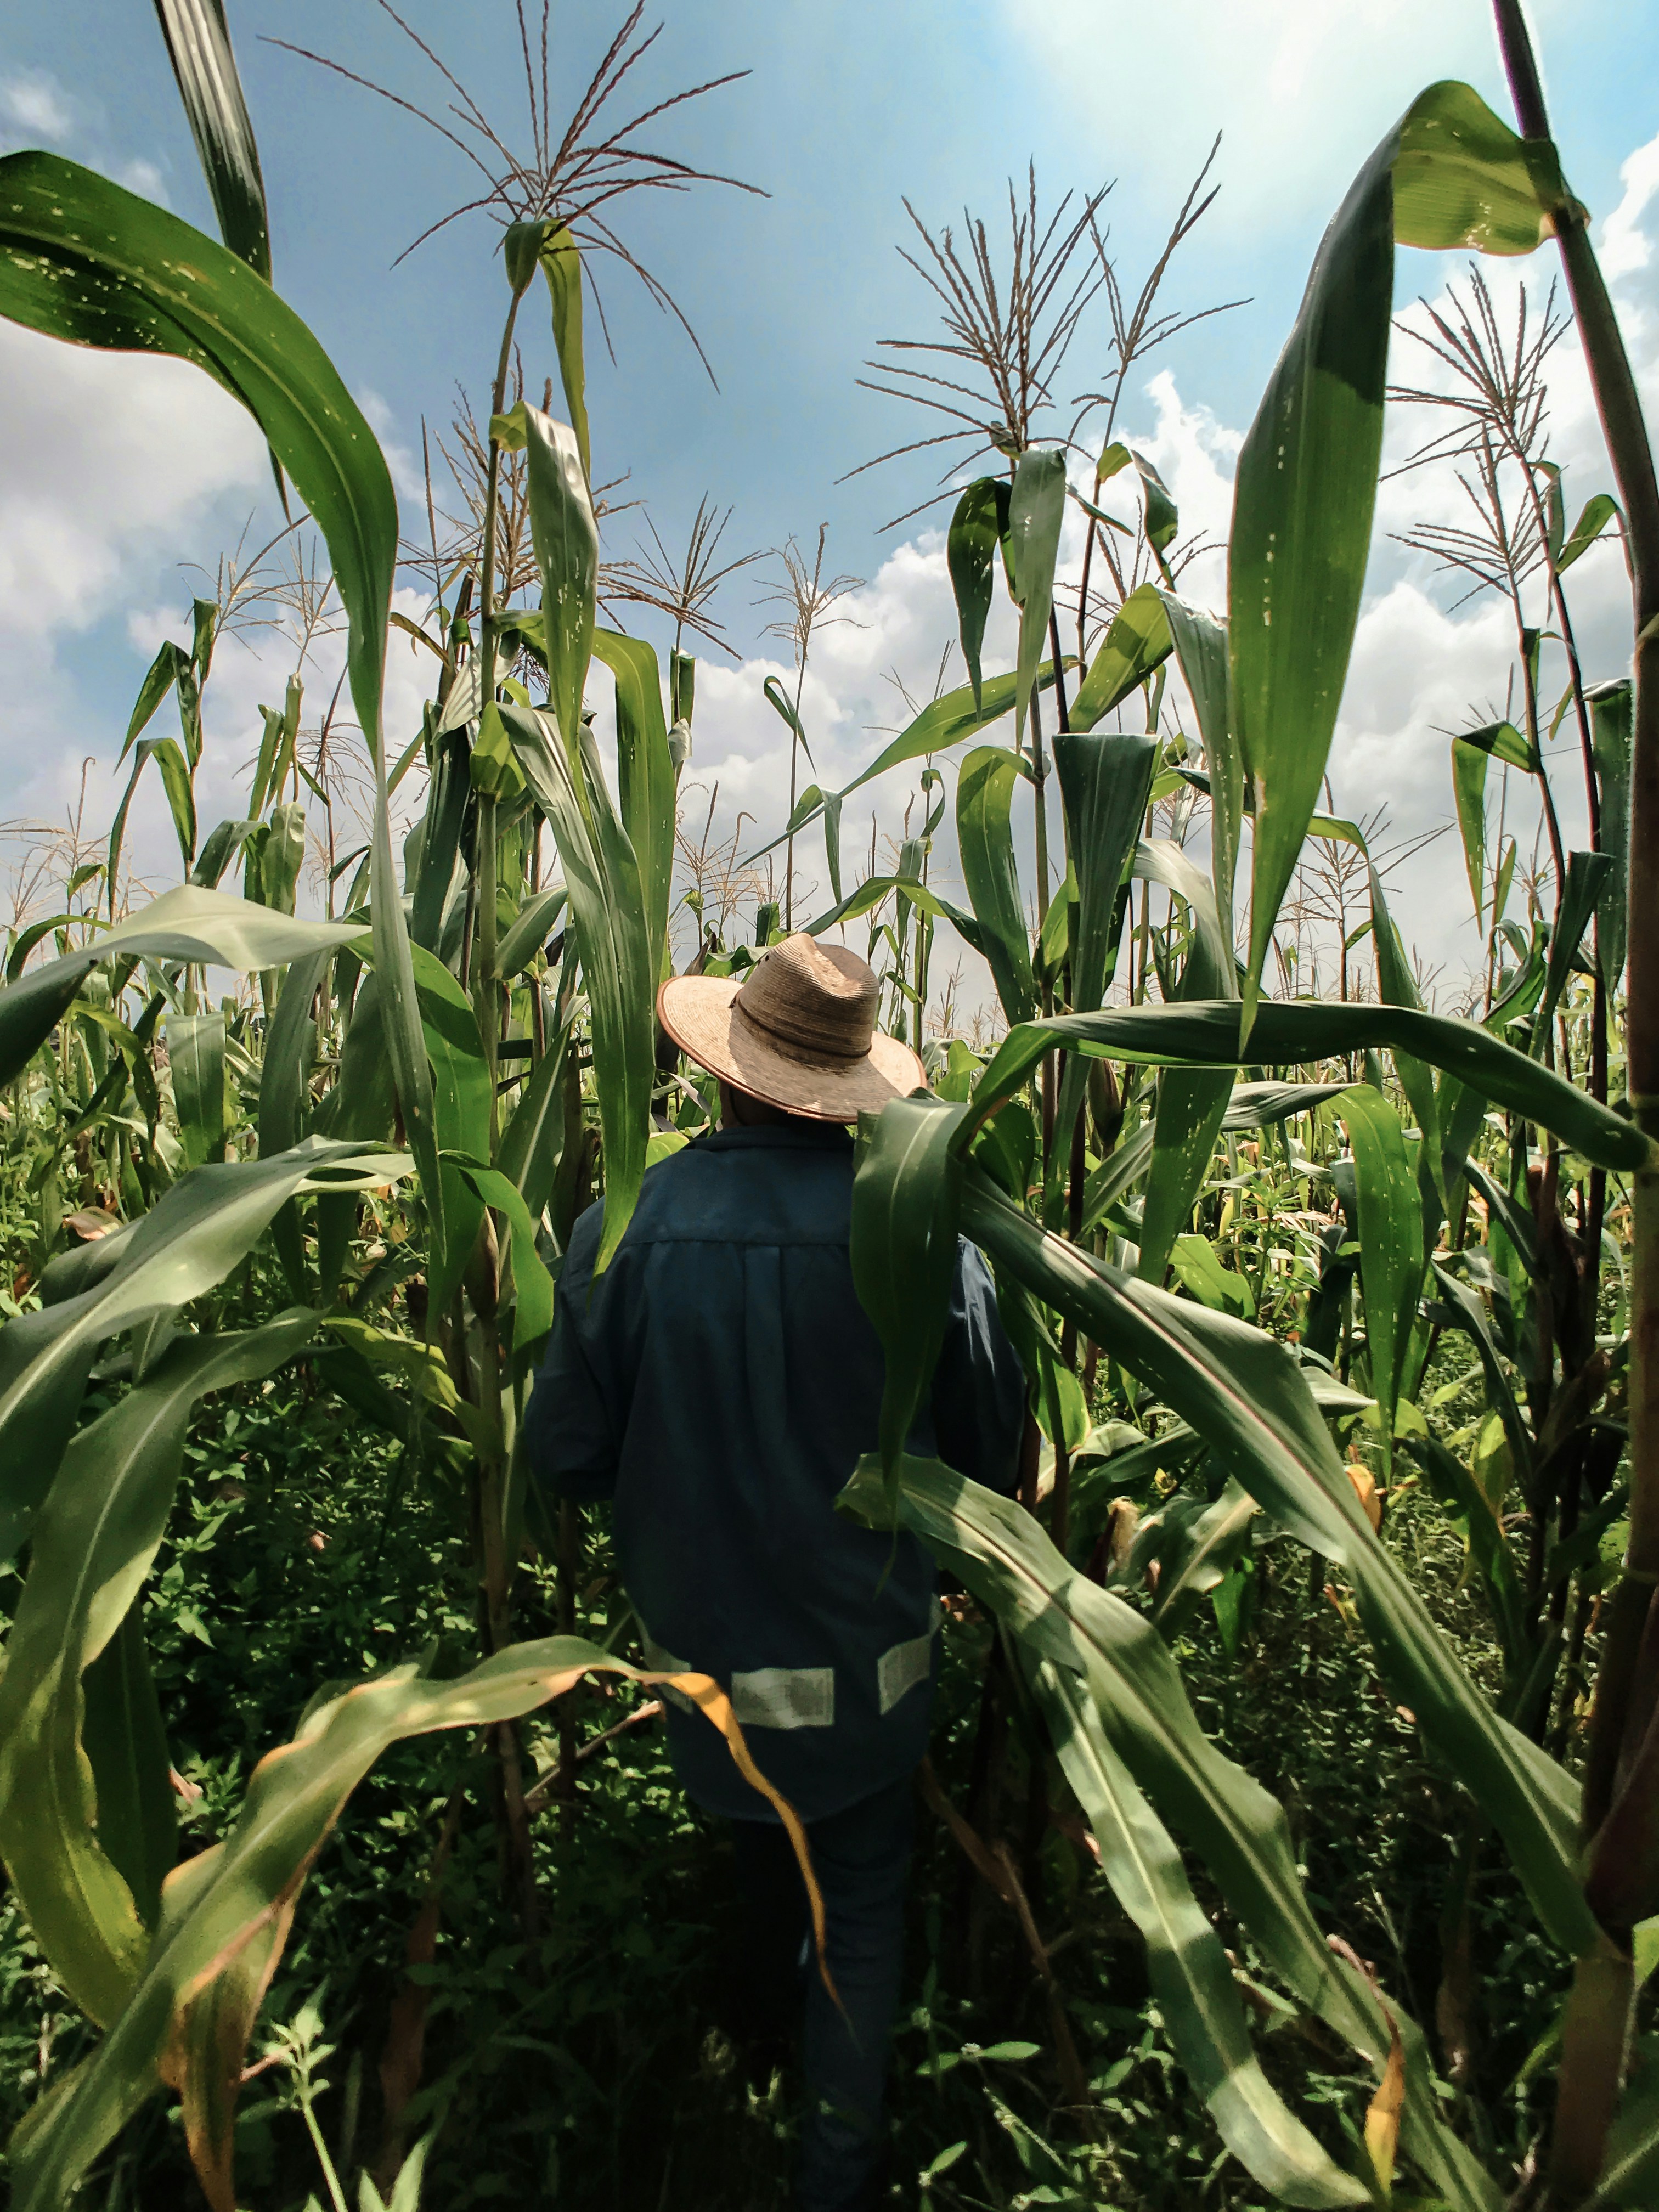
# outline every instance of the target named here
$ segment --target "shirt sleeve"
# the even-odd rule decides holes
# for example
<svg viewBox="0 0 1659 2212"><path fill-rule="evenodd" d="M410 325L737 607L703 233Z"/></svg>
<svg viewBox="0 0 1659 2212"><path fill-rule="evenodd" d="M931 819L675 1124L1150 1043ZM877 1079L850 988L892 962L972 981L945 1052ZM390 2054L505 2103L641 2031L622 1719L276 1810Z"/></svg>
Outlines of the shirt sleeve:
<svg viewBox="0 0 1659 2212"><path fill-rule="evenodd" d="M931 1396L933 1425L940 1457L957 1472L1002 1494L1012 1495L1016 1488L1026 1404L1025 1381L1022 1364L999 1316L992 1274L978 1249L964 1240L961 1243L950 1315Z"/></svg>
<svg viewBox="0 0 1659 2212"><path fill-rule="evenodd" d="M582 1504L611 1498L615 1491L620 1438L583 1325L595 1238L578 1224L556 1289L553 1326L526 1416L526 1442L530 1476L546 1501L567 1498Z"/></svg>

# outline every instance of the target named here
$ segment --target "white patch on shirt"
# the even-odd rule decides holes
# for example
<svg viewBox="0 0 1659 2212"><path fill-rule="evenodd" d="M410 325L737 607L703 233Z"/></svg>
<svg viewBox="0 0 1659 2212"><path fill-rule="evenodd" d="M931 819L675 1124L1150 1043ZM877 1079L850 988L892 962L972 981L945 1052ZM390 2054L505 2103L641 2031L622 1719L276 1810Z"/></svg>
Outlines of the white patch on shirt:
<svg viewBox="0 0 1659 2212"><path fill-rule="evenodd" d="M833 1667L799 1668L774 1668L732 1674L731 1686L732 1708L739 1725L787 1729L832 1727L835 1720L835 1685Z"/></svg>

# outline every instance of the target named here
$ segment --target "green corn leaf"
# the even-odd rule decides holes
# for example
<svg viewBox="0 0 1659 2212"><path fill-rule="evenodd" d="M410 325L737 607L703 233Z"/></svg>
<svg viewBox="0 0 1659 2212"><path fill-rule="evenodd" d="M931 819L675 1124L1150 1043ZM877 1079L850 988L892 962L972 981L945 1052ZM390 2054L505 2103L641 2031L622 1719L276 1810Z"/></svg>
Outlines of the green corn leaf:
<svg viewBox="0 0 1659 2212"><path fill-rule="evenodd" d="M1136 451L1131 456L1141 483L1143 497L1143 532L1167 586L1172 582L1163 556L1179 532L1178 507L1152 462Z"/></svg>
<svg viewBox="0 0 1659 2212"><path fill-rule="evenodd" d="M417 945L410 949L425 1046L431 1064L434 1118L440 1147L439 1174L444 1198L441 1230L434 1224L428 1273L431 1305L443 1312L460 1284L478 1235L483 1207L471 1186L443 1154L456 1152L468 1157L487 1157L490 1143L490 1085L489 1071L471 1000L450 970L432 953Z"/></svg>
<svg viewBox="0 0 1659 2212"><path fill-rule="evenodd" d="M1486 808L1485 793L1489 754L1484 750L1454 738L1451 746L1451 761L1455 806L1477 927L1484 928L1486 881Z"/></svg>
<svg viewBox="0 0 1659 2212"><path fill-rule="evenodd" d="M1344 1567L1385 1675L1501 1834L1547 1930L1573 1956L1590 1946L1595 1932L1577 1874L1577 1785L1545 1753L1498 1718L1466 1675L1398 1561L1373 1534L1291 1353L1255 1328L1121 1276L1036 1226L982 1177L964 1182L961 1223L1001 1271L1060 1311L1161 1395L1206 1441L1261 1506L1297 1539ZM929 1317L912 1310L906 1326L918 1333Z"/></svg>
<svg viewBox="0 0 1659 2212"><path fill-rule="evenodd" d="M536 1066L501 1135L497 1164L521 1197L532 1220L539 1221L549 1201L565 1140L563 1082L568 1030L549 1041L548 1048Z"/></svg>
<svg viewBox="0 0 1659 2212"><path fill-rule="evenodd" d="M189 655L170 639L163 643L140 686L117 763L118 767L174 686L181 672L189 672Z"/></svg>
<svg viewBox="0 0 1659 2212"><path fill-rule="evenodd" d="M1554 562L1558 574L1565 571L1596 542L1610 521L1617 520L1621 538L1625 535L1624 516L1617 502L1607 493L1595 495L1587 503Z"/></svg>
<svg viewBox="0 0 1659 2212"><path fill-rule="evenodd" d="M1099 735L1058 732L1054 741L1054 761L1061 787L1079 894L1077 935L1072 959L1072 1006L1077 1012L1095 1011L1103 1001L1115 950L1111 931L1124 869L1139 839L1159 745L1155 735Z"/></svg>
<svg viewBox="0 0 1659 2212"><path fill-rule="evenodd" d="M184 1177L125 1234L88 1248L77 1287L58 1302L11 1321L0 1334L0 1556L11 1557L30 1526L75 1427L85 1378L98 1346L161 1312L181 1307L219 1283L252 1246L282 1204L301 1192L349 1189L357 1193L384 1185L409 1171L406 1155L313 1138L273 1159L206 1166Z"/></svg>
<svg viewBox="0 0 1659 2212"><path fill-rule="evenodd" d="M321 948L291 964L267 1031L261 1067L258 1134L261 1158L288 1150L301 1139L309 1106L308 1085L315 1054L317 1034L313 1008L315 994L327 975L333 955L329 948Z"/></svg>
<svg viewBox="0 0 1659 2212"><path fill-rule="evenodd" d="M1502 1643L1511 1680L1522 1679L1534 1655L1520 1571L1497 1510L1462 1461L1432 1435L1406 1439L1407 1448L1419 1462L1439 1499L1463 1519L1471 1557L1479 1574Z"/></svg>
<svg viewBox="0 0 1659 2212"><path fill-rule="evenodd" d="M589 424L586 405L582 298L582 273L580 249L567 226L551 226L540 248L538 261L549 290L554 338L566 403L585 476L592 482Z"/></svg>
<svg viewBox="0 0 1659 2212"><path fill-rule="evenodd" d="M1161 1283L1176 1240L1186 1227L1209 1168L1232 1091L1231 1072L1170 1067L1160 1078L1153 1143L1139 1241L1141 1277ZM1212 886L1187 854L1170 840L1145 840L1136 848L1132 872L1144 879L1159 882L1186 901L1194 925L1194 943L1181 983L1180 1000L1236 995L1236 970L1230 946L1223 936ZM1081 1079L1082 1058L1073 1058Z"/></svg>
<svg viewBox="0 0 1659 2212"><path fill-rule="evenodd" d="M653 1082L655 981L638 860L612 807L596 762L581 761L585 794L580 793L548 715L508 706L501 713L532 793L550 825L560 854L591 1012L594 1060L605 1161L605 1220L595 1273L607 1265L635 1208L643 1173Z"/></svg>
<svg viewBox="0 0 1659 2212"><path fill-rule="evenodd" d="M842 801L890 769L951 749L963 738L1000 719L1014 704L1018 675L1011 673L983 679L981 703L976 705L972 686L962 686L932 702L871 763L834 797ZM748 854L741 864L746 868L782 843L787 832L782 830L769 843ZM1048 688L1054 680L1051 660L1039 667L1036 681L1038 690ZM792 821L796 834L816 816L803 808ZM1061 666L1074 665L1067 657Z"/></svg>
<svg viewBox="0 0 1659 2212"><path fill-rule="evenodd" d="M1533 1438L1519 1407L1492 1332L1485 1305L1479 1293L1451 1273L1437 1257L1430 1261L1444 1304L1435 1310L1436 1317L1466 1332L1474 1343L1483 1370L1489 1402L1501 1420L1517 1476L1524 1485L1529 1481L1534 1458Z"/></svg>
<svg viewBox="0 0 1659 2212"><path fill-rule="evenodd" d="M1066 497L1065 453L1059 449L1032 449L1021 453L1017 462L1009 501L1008 537L1016 600L1020 608L1015 707L1017 746L1026 725L1037 672L1048 641L1054 568ZM975 686L976 710L981 686Z"/></svg>
<svg viewBox="0 0 1659 2212"><path fill-rule="evenodd" d="M540 954L566 904L568 894L561 884L527 896L515 920L501 938L497 949L495 973L502 981L511 981Z"/></svg>
<svg viewBox="0 0 1659 2212"><path fill-rule="evenodd" d="M1085 732L1147 679L1170 653L1173 643L1170 623L1158 587L1149 582L1136 588L1114 617L1071 705L1068 717L1073 731Z"/></svg>
<svg viewBox="0 0 1659 2212"><path fill-rule="evenodd" d="M1227 631L1225 623L1166 591L1161 597L1176 658L1194 704L1209 772L1209 791L1212 801L1212 871L1219 915L1230 939L1233 929L1234 889L1240 850L1245 779L1243 758L1229 714Z"/></svg>
<svg viewBox="0 0 1659 2212"><path fill-rule="evenodd" d="M1534 1024L1534 1035L1540 1038L1552 1020L1600 900L1615 875L1616 861L1608 851L1568 853L1566 878L1549 944L1544 992Z"/></svg>
<svg viewBox="0 0 1659 2212"><path fill-rule="evenodd" d="M391 1012L386 1032L410 1143L422 1170L434 1220L441 1216L428 1071L421 1044L405 922L397 890L386 799L381 712L386 635L398 540L397 502L385 459L367 422L311 331L242 259L172 216L73 163L36 152L0 160L0 313L27 327L87 345L171 354L204 368L252 413L325 538L349 629L347 668L356 710L375 767L378 805L372 854L374 935Z"/></svg>
<svg viewBox="0 0 1659 2212"><path fill-rule="evenodd" d="M519 1188L508 1176L483 1160L457 1152L445 1152L440 1159L455 1170L483 1205L497 1209L507 1220L510 1238L515 1303L513 1347L516 1353L534 1352L544 1340L553 1323L554 1282L537 1250L535 1224Z"/></svg>
<svg viewBox="0 0 1659 2212"><path fill-rule="evenodd" d="M533 551L543 578L543 633L551 704L580 805L583 796L577 786L583 695L593 642L599 550L597 526L580 450L572 428L526 405L526 482Z"/></svg>
<svg viewBox="0 0 1659 2212"><path fill-rule="evenodd" d="M314 921L277 915L229 895L186 884L165 894L81 949L26 972L0 994L0 1085L15 1079L70 1004L83 976L98 963L119 953L143 954L162 960L231 967L247 972L280 965L324 946L337 947L362 938L361 925Z"/></svg>
<svg viewBox="0 0 1659 2212"><path fill-rule="evenodd" d="M221 0L156 0L156 9L225 245L268 284L272 279L266 204L257 147L237 71Z"/></svg>
<svg viewBox="0 0 1659 2212"><path fill-rule="evenodd" d="M1647 1140L1636 1127L1474 1023L1398 1007L1349 1003L1267 1001L1260 1005L1247 1048L1240 1044L1240 1008L1235 1001L1121 1007L1024 1024L1012 1030L975 1085L963 1146L985 1117L1019 1089L1042 1055L1057 1046L1139 1062L1237 1066L1249 1061L1268 1066L1297 1066L1352 1053L1401 1047L1429 1064L1446 1070L1472 1091L1548 1128L1591 1163L1629 1172L1643 1166L1650 1156Z"/></svg>
<svg viewBox="0 0 1659 2212"><path fill-rule="evenodd" d="M1149 1979L1172 2045L1232 2153L1256 2180L1283 2202L1301 2206L1335 2206L1369 2203L1366 2187L1339 2169L1269 2086L1251 2047L1239 1990L1219 1939L1194 1896L1173 1842L1112 1746L1079 1677L1047 1659L1026 1662L1025 1670L1061 1764L1094 1832L1107 1881L1146 1943Z"/></svg>
<svg viewBox="0 0 1659 2212"><path fill-rule="evenodd" d="M1253 1524L1261 1509L1237 1480L1229 1480L1219 1496L1206 1508L1193 1524L1180 1558L1160 1574L1152 1618L1160 1632L1171 1640L1179 1634L1201 1599L1213 1592L1240 1556L1249 1550Z"/></svg>
<svg viewBox="0 0 1659 2212"><path fill-rule="evenodd" d="M914 1420L930 1384L943 1341L948 1302L957 1261L957 1215L962 1168L951 1152L951 1139L965 1110L925 1096L899 1101L860 1124L860 1156L853 1195L852 1265L856 1293L882 1340L887 1366L879 1420L879 1457L884 1480L892 1480Z"/></svg>
<svg viewBox="0 0 1659 2212"><path fill-rule="evenodd" d="M1552 149L1518 140L1467 86L1443 82L1425 89L1366 162L1322 241L1299 315L1238 457L1229 565L1231 698L1255 811L1246 1024L1254 1017L1272 931L1320 792L1348 664L1370 544L1382 433L1395 241L1442 250L1455 246L1506 254L1532 250L1547 233L1559 181Z"/></svg>
<svg viewBox="0 0 1659 2212"><path fill-rule="evenodd" d="M302 1882L354 1788L391 1744L445 1729L485 1729L542 1707L592 1670L651 1684L666 1680L694 1698L726 1735L742 1773L778 1807L805 1867L806 1849L799 1820L755 1768L725 1696L708 1676L644 1674L586 1640L570 1636L509 1646L457 1680L432 1682L405 1665L332 1698L310 1712L297 1738L262 1760L250 1778L241 1812L228 1838L176 1869L164 1890L161 1918L129 2000L88 2062L64 2080L59 2094L38 2104L10 2148L15 2212L59 2212L83 2174L165 2078L182 2096L185 2132L198 2176L216 2208L236 2204L232 2130L246 2044L283 1948Z"/></svg>
<svg viewBox="0 0 1659 2212"><path fill-rule="evenodd" d="M1600 799L1601 849L1613 860L1614 868L1601 897L1599 913L1601 973L1609 994L1616 990L1624 970L1627 949L1632 693L1628 678L1595 687L1586 695L1591 718L1592 747Z"/></svg>
<svg viewBox="0 0 1659 2212"><path fill-rule="evenodd" d="M1387 903L1380 875L1373 865L1370 869L1370 915L1378 995L1386 1003L1420 1011L1420 999L1414 974ZM1439 1113L1433 1075L1425 1062L1403 1048L1395 1047L1393 1055L1396 1071L1415 1115L1427 1155L1428 1173L1444 1213L1449 1217L1452 1209L1444 1176Z"/></svg>
<svg viewBox="0 0 1659 2212"><path fill-rule="evenodd" d="M413 889L410 929L414 942L435 951L450 891L454 879L461 833L471 790L470 746L465 729L459 729L434 739L433 768L422 828L419 865Z"/></svg>
<svg viewBox="0 0 1659 2212"><path fill-rule="evenodd" d="M190 881L202 888L217 890L228 866L259 825L255 821L227 819L217 823L202 844L197 860L190 873Z"/></svg>
<svg viewBox="0 0 1659 2212"><path fill-rule="evenodd" d="M1027 1020L1037 1011L1036 989L1031 969L1026 921L1019 887L1011 824L1012 795L1024 769L1018 757L1003 749L987 746L974 749L963 757L958 777L956 805L960 866L970 904L986 938L987 953L1000 999L1011 1024Z"/></svg>
<svg viewBox="0 0 1659 2212"><path fill-rule="evenodd" d="M1395 1414L1423 1286L1425 1261L1422 1204L1397 1114L1385 1097L1363 1084L1345 1092L1336 1107L1346 1127L1354 1163L1370 1387L1382 1412L1384 1447L1392 1463Z"/></svg>
<svg viewBox="0 0 1659 2212"><path fill-rule="evenodd" d="M269 819L270 834L260 850L260 889L264 904L274 909L291 915L295 910L299 878L306 850L306 812L302 804L293 800L273 808Z"/></svg>
<svg viewBox="0 0 1659 2212"><path fill-rule="evenodd" d="M82 1743L82 1673L109 1644L137 1598L166 1529L192 1405L205 1392L264 1377L313 1334L317 1316L301 1310L250 1333L194 1337L172 1346L142 1382L76 1437L32 1528L30 1568L8 1640L6 1672L0 1679L0 1850L33 1931L56 1973L86 2011L107 2027L118 2015L141 1972L147 1936L131 1890L100 1844L97 1808Z"/></svg>
<svg viewBox="0 0 1659 2212"><path fill-rule="evenodd" d="M678 778L669 748L656 653L648 644L596 629L592 649L615 676L617 719L618 802L623 824L637 858L647 907L647 921L654 975L662 974L675 854Z"/></svg>
<svg viewBox="0 0 1659 2212"><path fill-rule="evenodd" d="M1470 746L1491 757L1530 774L1539 773L1540 759L1525 736L1510 720L1501 720L1457 734L1453 743Z"/></svg>
<svg viewBox="0 0 1659 2212"><path fill-rule="evenodd" d="M226 1022L222 1013L170 1016L165 1026L175 1104L186 1157L192 1167L222 1159L226 1133L225 1091Z"/></svg>
<svg viewBox="0 0 1659 2212"><path fill-rule="evenodd" d="M98 1817L98 1842L129 1892L145 1929L152 1929L158 1916L161 1886L177 1858L177 1811L167 1735L145 1641L143 1603L135 1599L113 1635L81 1676L84 1704L81 1742L88 1761ZM68 1637L59 1647L58 1680L66 1681L72 1660Z"/></svg>
<svg viewBox="0 0 1659 2212"><path fill-rule="evenodd" d="M1176 1664L1163 1638L1142 1613L1063 1561L1037 1523L1014 1503L966 1481L938 1462L902 1458L894 1500L873 1455L862 1461L837 1505L857 1519L908 1528L927 1544L988 1609L1018 1634L1025 1652L1085 1681L1108 1740L1139 1787L1203 1858L1231 1910L1295 1996L1381 2073L1389 2047L1389 2014L1396 2021L1409 2052L1405 2137L1412 2154L1457 2212L1498 2212L1498 2196L1441 2119L1419 2033L1406 2016L1330 1952L1306 1902L1283 1809L1246 1771L1224 1757L1199 1727Z"/></svg>
<svg viewBox="0 0 1659 2212"><path fill-rule="evenodd" d="M957 501L947 534L947 562L958 616L959 638L976 713L981 705L981 648L993 595L994 568L999 545L1009 532L1010 488L1004 477L980 477L968 486Z"/></svg>

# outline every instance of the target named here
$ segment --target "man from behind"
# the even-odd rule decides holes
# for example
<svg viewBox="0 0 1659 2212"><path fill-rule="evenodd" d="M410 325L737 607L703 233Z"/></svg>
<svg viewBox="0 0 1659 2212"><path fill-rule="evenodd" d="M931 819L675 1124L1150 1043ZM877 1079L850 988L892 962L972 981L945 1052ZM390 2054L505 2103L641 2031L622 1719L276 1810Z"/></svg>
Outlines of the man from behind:
<svg viewBox="0 0 1659 2212"><path fill-rule="evenodd" d="M849 1254L854 1154L848 1123L926 1084L910 1048L875 1029L878 979L854 954L798 934L769 949L743 981L686 976L663 985L658 1012L669 1037L720 1082L721 1127L653 1170L610 1267L594 1279L600 1208L578 1221L559 1283L555 1326L528 1414L530 1466L548 1493L580 1502L613 1499L616 1551L653 1668L711 1674L726 1688L758 1767L803 1819L826 1910L828 1962L841 2008L805 1966L805 1894L776 1814L739 1776L719 1735L696 1712L669 1711L670 1752L680 1782L704 1809L732 1821L750 1945L783 1955L805 1984L803 2069L806 2093L795 2188L799 2212L848 2212L877 2201L887 2045L900 1987L915 1770L927 1747L937 1661L938 1583L931 1559L916 1540L860 1528L833 1509L860 1456L875 1447L884 1369L881 1346L854 1290ZM909 1446L1005 1492L1013 1487L1024 1403L1024 1381L979 1254L963 1243L930 1406Z"/></svg>

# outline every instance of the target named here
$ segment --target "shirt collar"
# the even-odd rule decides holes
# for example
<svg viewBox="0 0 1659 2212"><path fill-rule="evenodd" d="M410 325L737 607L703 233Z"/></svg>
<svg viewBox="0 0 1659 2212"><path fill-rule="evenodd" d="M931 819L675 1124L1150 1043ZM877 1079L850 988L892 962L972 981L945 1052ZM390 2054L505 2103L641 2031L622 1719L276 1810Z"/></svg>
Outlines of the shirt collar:
<svg viewBox="0 0 1659 2212"><path fill-rule="evenodd" d="M840 1124L824 1123L809 1126L759 1125L754 1127L718 1130L696 1140L702 1148L710 1150L775 1149L781 1151L851 1152L854 1146L851 1130Z"/></svg>

